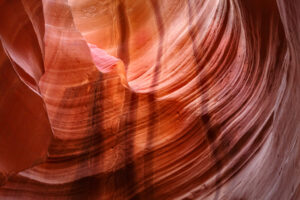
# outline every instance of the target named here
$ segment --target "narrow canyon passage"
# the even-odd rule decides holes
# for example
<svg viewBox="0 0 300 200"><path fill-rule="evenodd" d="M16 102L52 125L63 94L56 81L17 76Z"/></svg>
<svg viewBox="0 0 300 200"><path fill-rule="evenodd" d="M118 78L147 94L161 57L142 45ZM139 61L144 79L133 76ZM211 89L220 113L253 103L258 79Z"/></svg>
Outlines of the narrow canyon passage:
<svg viewBox="0 0 300 200"><path fill-rule="evenodd" d="M0 0L0 199L156 199L267 200L300 199L300 33L300 2L292 0L85 0Z"/></svg>

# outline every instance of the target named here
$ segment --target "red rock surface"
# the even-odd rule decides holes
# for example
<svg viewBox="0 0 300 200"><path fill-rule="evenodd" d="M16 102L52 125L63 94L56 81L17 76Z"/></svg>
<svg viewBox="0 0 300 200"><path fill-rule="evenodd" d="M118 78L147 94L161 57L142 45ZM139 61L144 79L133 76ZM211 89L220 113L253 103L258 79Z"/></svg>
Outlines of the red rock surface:
<svg viewBox="0 0 300 200"><path fill-rule="evenodd" d="M299 82L300 76L300 5L297 1L271 0L172 0L79 0L1 0L0 5L0 37L3 48L0 52L0 199L250 199L300 199L300 86Z"/></svg>

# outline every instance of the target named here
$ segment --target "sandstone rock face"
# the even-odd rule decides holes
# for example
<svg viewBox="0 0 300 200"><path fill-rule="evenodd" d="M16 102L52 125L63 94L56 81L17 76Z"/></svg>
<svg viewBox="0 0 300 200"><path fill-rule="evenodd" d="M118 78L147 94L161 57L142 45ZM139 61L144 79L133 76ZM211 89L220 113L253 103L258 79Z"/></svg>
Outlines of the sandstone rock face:
<svg viewBox="0 0 300 200"><path fill-rule="evenodd" d="M289 0L124 0L3 0L0 3L0 37L2 45L0 55L0 199L216 199L279 199L300 199L300 2Z"/></svg>

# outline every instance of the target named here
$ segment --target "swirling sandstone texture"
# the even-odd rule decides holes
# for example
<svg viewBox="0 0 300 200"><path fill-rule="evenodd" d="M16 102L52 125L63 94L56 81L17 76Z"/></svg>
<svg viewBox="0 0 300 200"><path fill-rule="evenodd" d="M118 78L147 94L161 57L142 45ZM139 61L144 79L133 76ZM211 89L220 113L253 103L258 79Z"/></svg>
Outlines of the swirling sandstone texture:
<svg viewBox="0 0 300 200"><path fill-rule="evenodd" d="M277 200L300 199L300 1L291 0L65 0L0 0L0 37L2 45L0 55L0 199L210 199Z"/></svg>

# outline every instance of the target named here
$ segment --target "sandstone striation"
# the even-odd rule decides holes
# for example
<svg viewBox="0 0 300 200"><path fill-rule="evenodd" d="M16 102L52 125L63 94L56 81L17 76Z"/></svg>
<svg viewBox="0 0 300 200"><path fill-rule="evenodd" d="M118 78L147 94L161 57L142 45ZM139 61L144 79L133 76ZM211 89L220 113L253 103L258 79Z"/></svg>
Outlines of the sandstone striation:
<svg viewBox="0 0 300 200"><path fill-rule="evenodd" d="M3 47L0 52L0 199L217 199L276 200L300 198L300 12L300 2L289 0L125 0L1 0L0 5L0 39Z"/></svg>

